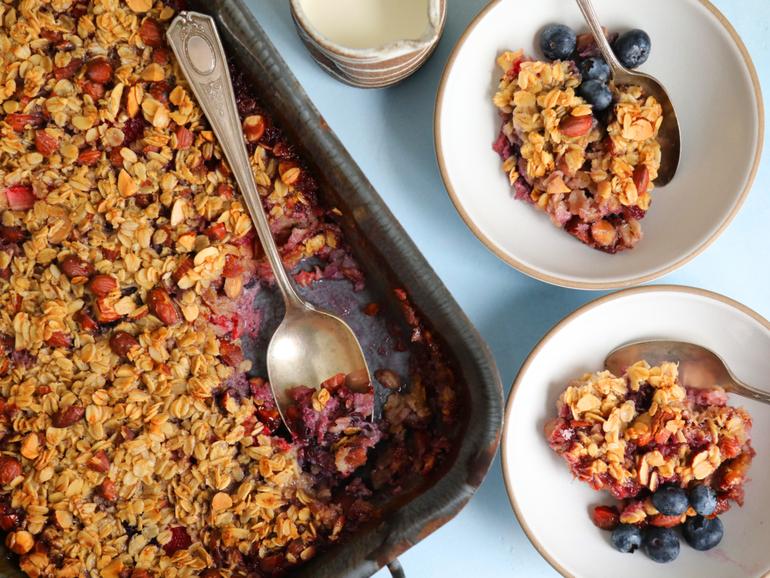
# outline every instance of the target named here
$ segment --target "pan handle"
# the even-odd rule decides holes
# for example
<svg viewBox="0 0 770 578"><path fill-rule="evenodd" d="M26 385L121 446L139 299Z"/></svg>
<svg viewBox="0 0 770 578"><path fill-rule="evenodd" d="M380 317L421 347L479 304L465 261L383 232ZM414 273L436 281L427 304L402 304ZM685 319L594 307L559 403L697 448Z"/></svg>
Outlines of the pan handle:
<svg viewBox="0 0 770 578"><path fill-rule="evenodd" d="M387 566L391 574L392 578L405 578L405 573L400 563L397 558L390 562Z"/></svg>

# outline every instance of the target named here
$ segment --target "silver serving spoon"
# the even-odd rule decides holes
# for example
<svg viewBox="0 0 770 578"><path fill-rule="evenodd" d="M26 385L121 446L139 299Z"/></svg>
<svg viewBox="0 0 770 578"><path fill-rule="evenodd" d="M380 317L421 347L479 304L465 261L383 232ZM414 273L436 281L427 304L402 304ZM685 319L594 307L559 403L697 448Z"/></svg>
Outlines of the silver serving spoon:
<svg viewBox="0 0 770 578"><path fill-rule="evenodd" d="M640 86L645 94L653 96L660 104L662 108L663 120L657 137L661 147L661 163L657 177L654 182L656 186L663 187L673 179L679 165L681 141L679 124L670 97L660 82L650 75L629 70L619 62L605 36L598 18L593 7L591 0L576 0L578 5L604 59L610 67L613 80L618 85L627 85L631 84Z"/></svg>
<svg viewBox="0 0 770 578"><path fill-rule="evenodd" d="M213 18L196 12L181 12L168 27L167 38L182 70L212 128L229 163L255 226L259 239L274 273L277 285L282 294L286 309L285 317L272 337L267 350L268 377L281 415L286 425L286 411L290 404L289 390L296 386L318 387L322 382L339 373L346 373L348 386L358 391L367 391L372 381L361 346L351 328L341 318L317 309L300 297L285 269L271 233L250 165L224 51Z"/></svg>
<svg viewBox="0 0 770 578"><path fill-rule="evenodd" d="M717 354L706 348L692 343L667 340L650 340L626 344L612 351L605 360L605 367L617 376L622 375L630 365L640 360L646 360L649 364L654 366L666 361L678 362L681 382L688 387L706 389L720 386L726 391L765 403L770 404L770 389L762 391L749 386L738 379Z"/></svg>

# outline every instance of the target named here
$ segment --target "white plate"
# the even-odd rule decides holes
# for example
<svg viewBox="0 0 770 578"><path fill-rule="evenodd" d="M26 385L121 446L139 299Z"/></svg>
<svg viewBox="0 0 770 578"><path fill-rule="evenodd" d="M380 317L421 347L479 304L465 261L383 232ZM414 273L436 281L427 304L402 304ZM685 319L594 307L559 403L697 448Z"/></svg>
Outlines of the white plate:
<svg viewBox="0 0 770 578"><path fill-rule="evenodd" d="M593 491L587 484L574 480L564 460L549 448L543 436L543 424L556 413L556 400L569 381L585 372L602 370L605 354L623 343L648 338L669 338L700 343L721 355L740 378L753 385L770 389L770 323L751 310L720 295L701 290L672 286L655 286L620 291L582 307L553 328L534 349L522 367L508 399L502 441L503 473L511 502L520 523L537 549L562 575L580 577L621 576L625 578L657 578L663 574L703 578L756 578L770 571L770 550L766 536L770 522L770 406L730 395L730 404L744 406L753 417L752 441L757 453L750 471L750 480L746 486L746 506L733 508L722 516L726 533L720 546L708 552L697 552L683 542L678 560L663 566L652 561L639 551L632 555L616 552L609 543L609 533L594 527L589 512L590 505L614 503L609 493Z"/></svg>
<svg viewBox="0 0 770 578"><path fill-rule="evenodd" d="M658 277L679 267L705 249L731 221L745 199L759 163L764 122L759 84L753 64L742 42L728 21L706 0L593 0L601 22L614 32L640 27L651 35L653 52L641 70L657 77L667 89L677 110L682 136L681 165L672 183L654 191L651 210L642 222L645 237L633 250L610 256L586 246L551 223L546 214L514 199L497 154L490 148L501 127L492 99L500 76L494 60L502 50L523 48L530 55L542 58L536 46L537 32L552 21L566 24L581 32L587 30L574 0L496 0L486 7L464 33L450 58L438 92L434 127L437 158L446 187L461 217L481 241L500 258L526 274L554 284L585 289L606 289L632 286Z"/></svg>

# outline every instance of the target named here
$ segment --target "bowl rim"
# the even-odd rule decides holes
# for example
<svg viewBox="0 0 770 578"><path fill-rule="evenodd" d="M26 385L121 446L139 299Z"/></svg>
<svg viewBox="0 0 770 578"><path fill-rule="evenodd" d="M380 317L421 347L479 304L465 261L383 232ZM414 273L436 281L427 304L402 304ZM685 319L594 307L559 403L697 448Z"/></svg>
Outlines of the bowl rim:
<svg viewBox="0 0 770 578"><path fill-rule="evenodd" d="M436 158L444 186L457 212L474 235L483 243L486 248L504 262L526 275L553 285L582 290L607 290L631 287L657 279L681 267L705 251L727 228L741 209L753 186L759 167L763 149L765 124L764 102L757 72L752 59L742 39L730 22L709 0L696 0L713 15L729 34L742 56L752 82L758 115L758 128L753 163L746 182L735 204L713 233L696 247L673 263L649 273L609 282L580 281L545 273L503 252L493 240L478 227L462 205L448 175L441 139L441 123L444 94L449 75L457 57L471 33L493 8L505 0L492 0L482 8L465 29L453 48L442 73L434 104L434 145Z"/></svg>
<svg viewBox="0 0 770 578"><path fill-rule="evenodd" d="M505 404L501 442L501 466L504 484L510 504L519 523L530 542L542 557L559 573L566 578L577 578L554 559L544 546L535 536L526 521L519 507L508 472L509 468L506 449L508 444L507 435L515 396L530 365L549 341L567 324L586 313L609 302L640 294L653 293L672 293L685 294L695 297L704 297L727 305L751 317L770 331L770 321L749 307L733 299L716 292L691 286L666 284L630 288L617 291L590 301L566 316L555 325L538 341L521 366L515 378Z"/></svg>

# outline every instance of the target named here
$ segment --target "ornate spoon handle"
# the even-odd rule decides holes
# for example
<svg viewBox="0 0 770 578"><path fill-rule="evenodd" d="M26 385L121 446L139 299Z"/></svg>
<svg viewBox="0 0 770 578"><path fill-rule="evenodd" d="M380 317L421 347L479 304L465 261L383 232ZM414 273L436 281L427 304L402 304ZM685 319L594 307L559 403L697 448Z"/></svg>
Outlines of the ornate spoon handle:
<svg viewBox="0 0 770 578"><path fill-rule="evenodd" d="M207 117L229 163L253 221L260 241L270 263L287 308L306 306L297 293L291 279L285 269L271 233L249 162L229 71L223 48L213 18L199 13L186 11L180 13L173 21L167 31L168 41L189 84L199 104Z"/></svg>

